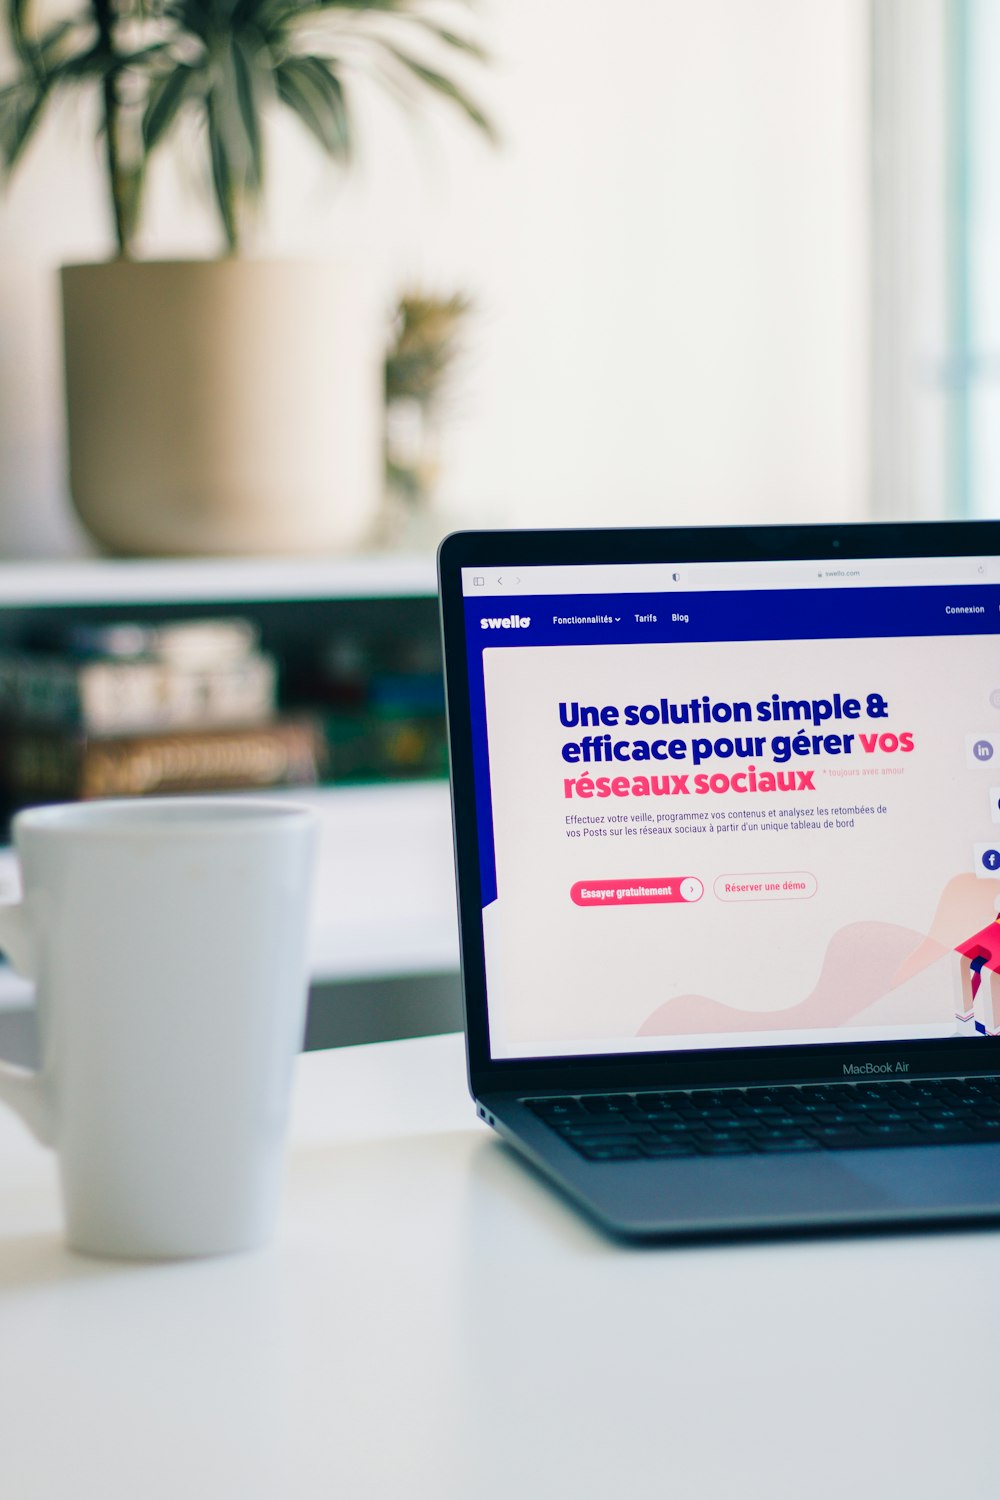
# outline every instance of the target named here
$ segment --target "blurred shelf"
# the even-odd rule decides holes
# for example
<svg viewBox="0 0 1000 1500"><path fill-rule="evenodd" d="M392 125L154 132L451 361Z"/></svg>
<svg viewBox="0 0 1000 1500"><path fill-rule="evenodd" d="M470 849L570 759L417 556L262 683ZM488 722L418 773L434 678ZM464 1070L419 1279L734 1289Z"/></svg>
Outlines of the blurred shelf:
<svg viewBox="0 0 1000 1500"><path fill-rule="evenodd" d="M338 558L241 559L217 558L147 560L94 559L0 562L0 605L100 604L174 602L228 603L232 601L306 599L374 599L432 597L437 594L434 556L382 553Z"/></svg>
<svg viewBox="0 0 1000 1500"><path fill-rule="evenodd" d="M249 616L267 620L287 650L314 643L319 631L335 634L357 620L411 642L417 629L437 646L435 561L431 555L382 553L363 556L283 559L227 558L142 560L94 559L0 562L0 636L16 640L37 610L41 616L74 605L91 614L128 605L144 618L177 617L177 605L216 613L236 604ZM319 813L321 832L312 944L312 973L316 983L337 983L455 973L459 962L448 789L444 781L414 781L263 792L310 803ZM20 1009L31 1003L33 988L0 961L0 1009ZM0 901L16 895L17 872L12 852L0 844ZM317 601L314 612L296 609L297 601Z"/></svg>

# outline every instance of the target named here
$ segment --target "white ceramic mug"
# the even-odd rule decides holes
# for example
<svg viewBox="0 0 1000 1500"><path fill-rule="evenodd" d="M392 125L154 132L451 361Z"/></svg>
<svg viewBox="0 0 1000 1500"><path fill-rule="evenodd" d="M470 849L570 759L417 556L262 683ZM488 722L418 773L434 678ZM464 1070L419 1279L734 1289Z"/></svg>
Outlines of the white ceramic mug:
<svg viewBox="0 0 1000 1500"><path fill-rule="evenodd" d="M302 1040L308 979L307 945L315 830L311 812L284 802L231 798L167 798L65 805L27 810L14 817L13 838L22 871L23 900L0 908L0 949L36 984L42 1066L38 1074L0 1063L0 1097L20 1113L38 1138L58 1152L69 1244L82 1252L131 1257L174 1257L217 1253L260 1246L272 1233L280 1191L291 1075Z"/></svg>

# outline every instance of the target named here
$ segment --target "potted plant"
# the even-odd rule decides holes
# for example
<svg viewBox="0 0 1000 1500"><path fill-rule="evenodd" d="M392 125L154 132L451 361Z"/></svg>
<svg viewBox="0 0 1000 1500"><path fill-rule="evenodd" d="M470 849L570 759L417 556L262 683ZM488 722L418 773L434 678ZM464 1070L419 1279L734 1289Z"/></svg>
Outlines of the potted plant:
<svg viewBox="0 0 1000 1500"><path fill-rule="evenodd" d="M346 166L354 148L353 90L367 79L418 105L423 95L444 99L478 130L491 134L489 122L452 72L486 60L482 49L458 23L465 1L373 0L89 0L78 14L42 25L29 17L27 0L5 0L18 72L0 92L0 162L17 168L52 97L65 90L92 87L100 96L102 146L118 252L110 263L64 268L62 274L71 489L75 506L96 540L115 552L156 554L293 552L353 546L370 528L382 482L383 341L378 303L328 264L247 259L240 252L267 185L268 120L273 110L289 109L329 159ZM149 160L182 131L205 155L225 253L214 261L144 262L136 257Z"/></svg>
<svg viewBox="0 0 1000 1500"><path fill-rule="evenodd" d="M463 332L473 307L469 297L459 292L445 297L414 288L400 297L385 363L385 413L386 496L381 526L382 540L393 545L424 547L439 542L443 523L432 516L431 507L441 468L442 431L455 364L463 351Z"/></svg>

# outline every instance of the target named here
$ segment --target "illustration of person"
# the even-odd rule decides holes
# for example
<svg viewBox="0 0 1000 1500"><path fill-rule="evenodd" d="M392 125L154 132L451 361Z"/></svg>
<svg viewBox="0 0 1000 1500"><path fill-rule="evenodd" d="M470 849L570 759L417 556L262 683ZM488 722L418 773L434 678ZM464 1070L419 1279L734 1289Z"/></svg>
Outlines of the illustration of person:
<svg viewBox="0 0 1000 1500"><path fill-rule="evenodd" d="M992 1036L1000 1035L1000 913L990 924L955 947L961 959L959 972L960 998L956 1012L957 1019L963 1023L973 1021L976 1033Z"/></svg>

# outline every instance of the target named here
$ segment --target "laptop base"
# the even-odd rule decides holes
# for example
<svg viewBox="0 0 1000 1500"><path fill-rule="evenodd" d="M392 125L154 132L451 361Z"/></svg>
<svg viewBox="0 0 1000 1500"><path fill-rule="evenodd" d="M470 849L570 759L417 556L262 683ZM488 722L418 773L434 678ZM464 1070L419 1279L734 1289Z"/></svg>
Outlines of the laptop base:
<svg viewBox="0 0 1000 1500"><path fill-rule="evenodd" d="M479 1112L519 1154L612 1236L629 1241L676 1242L856 1230L929 1229L1000 1223L1000 1144L922 1146L919 1150L816 1151L805 1156L701 1157L671 1161L587 1162L555 1135L516 1098L488 1096L478 1101Z"/></svg>

